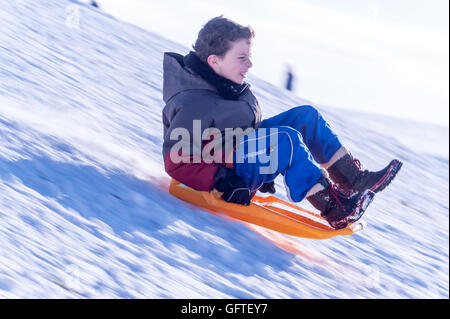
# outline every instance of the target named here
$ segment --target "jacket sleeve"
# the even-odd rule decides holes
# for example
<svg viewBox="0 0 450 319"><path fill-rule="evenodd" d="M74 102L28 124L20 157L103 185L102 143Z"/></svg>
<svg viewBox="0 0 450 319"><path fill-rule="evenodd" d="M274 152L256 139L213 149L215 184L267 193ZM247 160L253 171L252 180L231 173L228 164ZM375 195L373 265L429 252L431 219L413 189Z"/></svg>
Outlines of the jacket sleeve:
<svg viewBox="0 0 450 319"><path fill-rule="evenodd" d="M166 107L163 113L164 135L163 151L165 170L171 177L184 184L196 190L203 191L210 191L214 185L214 177L219 167L224 165L216 163L205 163L201 156L203 144L202 139L202 132L207 128L211 126L213 122L208 116L201 112L198 108L186 106Z"/></svg>

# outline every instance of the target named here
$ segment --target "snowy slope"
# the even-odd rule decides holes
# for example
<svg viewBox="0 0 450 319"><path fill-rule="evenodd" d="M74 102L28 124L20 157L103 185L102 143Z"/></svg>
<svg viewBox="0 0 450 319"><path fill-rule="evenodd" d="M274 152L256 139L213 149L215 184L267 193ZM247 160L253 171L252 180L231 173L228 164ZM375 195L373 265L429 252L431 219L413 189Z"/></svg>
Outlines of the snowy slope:
<svg viewBox="0 0 450 319"><path fill-rule="evenodd" d="M404 161L403 169L390 188L378 195L365 217L369 227L359 234L318 241L288 237L301 253L294 255L277 247L243 224L222 219L171 197L165 190L168 179L163 170L160 151L162 140L162 55L164 51L187 52L186 48L76 2L56 0L14 1L0 0L0 201L0 298L371 298L448 298L449 203L448 128L383 117L374 117L327 107L319 107L343 141L368 168L379 168L394 156ZM310 103L258 79L249 77L266 117L296 105ZM277 183L279 196L286 198L280 179Z"/></svg>

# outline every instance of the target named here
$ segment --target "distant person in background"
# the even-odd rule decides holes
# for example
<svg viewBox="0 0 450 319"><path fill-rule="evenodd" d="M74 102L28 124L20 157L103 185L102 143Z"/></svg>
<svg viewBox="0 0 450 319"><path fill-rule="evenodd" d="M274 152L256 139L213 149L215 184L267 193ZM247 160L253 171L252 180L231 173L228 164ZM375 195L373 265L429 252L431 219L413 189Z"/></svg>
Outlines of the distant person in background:
<svg viewBox="0 0 450 319"><path fill-rule="evenodd" d="M249 70L252 66L251 55L252 42L255 34L250 26L243 26L220 15L208 21L200 31L192 51L186 55L170 52L164 53L163 70L163 99L166 104L162 112L164 142L162 146L162 153L166 172L174 179L198 191L208 191L217 190L225 201L249 206L252 198L258 190L271 193L275 192L274 181L279 174L283 175L287 193L290 200L298 202L306 198L335 229L343 228L360 218L374 197L374 193L383 190L394 178L403 163L393 159L384 169L374 172L362 169L361 165L341 143L337 136L316 108L310 105L297 106L275 116L263 120L260 106L249 85L244 81ZM230 128L234 138L229 138Z"/></svg>
<svg viewBox="0 0 450 319"><path fill-rule="evenodd" d="M99 8L99 6L95 0L92 0L91 3L92 6L98 8Z"/></svg>
<svg viewBox="0 0 450 319"><path fill-rule="evenodd" d="M286 84L285 88L289 91L293 91L293 88L294 76L292 72L292 70L290 66L288 66L287 69L286 80Z"/></svg>

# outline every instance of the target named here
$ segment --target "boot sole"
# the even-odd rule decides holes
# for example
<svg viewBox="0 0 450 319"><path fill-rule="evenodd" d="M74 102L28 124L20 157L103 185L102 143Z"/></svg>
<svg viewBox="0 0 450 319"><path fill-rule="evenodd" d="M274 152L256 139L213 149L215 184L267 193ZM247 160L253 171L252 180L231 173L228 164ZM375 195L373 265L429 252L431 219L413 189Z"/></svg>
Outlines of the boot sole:
<svg viewBox="0 0 450 319"><path fill-rule="evenodd" d="M403 164L400 160L394 160L390 163L389 168L383 176L375 185L370 188L370 190L376 193L381 191L385 189L392 181L394 179L401 168Z"/></svg>
<svg viewBox="0 0 450 319"><path fill-rule="evenodd" d="M348 216L348 222L351 223L358 221L362 216L372 201L373 201L375 194L374 192L370 190L366 190L365 192L364 190L362 197L358 203L357 207L353 212L352 214Z"/></svg>
<svg viewBox="0 0 450 319"><path fill-rule="evenodd" d="M355 208L350 215L349 215L344 219L336 223L330 223L331 226L336 229L339 229L347 227L349 223L353 223L357 221L361 218L372 201L373 201L375 194L374 192L368 189L362 193L362 194Z"/></svg>

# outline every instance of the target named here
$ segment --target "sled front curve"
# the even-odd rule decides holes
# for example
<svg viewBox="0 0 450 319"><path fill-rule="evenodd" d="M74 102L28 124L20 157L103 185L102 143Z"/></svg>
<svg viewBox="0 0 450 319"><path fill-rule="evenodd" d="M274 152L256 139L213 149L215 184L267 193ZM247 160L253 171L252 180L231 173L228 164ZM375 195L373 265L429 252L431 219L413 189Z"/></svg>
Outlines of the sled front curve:
<svg viewBox="0 0 450 319"><path fill-rule="evenodd" d="M289 235L294 236L313 239L325 239L340 235L351 235L363 228L363 223L355 223L350 225L346 228L337 230L330 227L326 221L319 215L308 211L297 206L272 196L266 197L254 196L251 204L247 206L226 202L220 198L219 193L197 191L173 179L172 178L169 191L172 195L180 199L205 209L216 214L223 214L232 218L260 226Z"/></svg>

